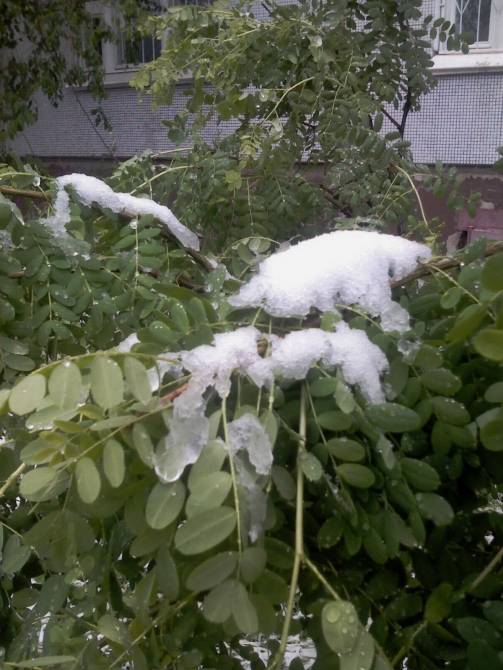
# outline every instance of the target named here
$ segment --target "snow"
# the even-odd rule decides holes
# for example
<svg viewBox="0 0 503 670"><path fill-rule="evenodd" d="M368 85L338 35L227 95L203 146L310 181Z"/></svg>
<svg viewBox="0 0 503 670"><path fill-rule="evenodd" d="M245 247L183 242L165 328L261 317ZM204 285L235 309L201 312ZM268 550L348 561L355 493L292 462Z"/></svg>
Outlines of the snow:
<svg viewBox="0 0 503 670"><path fill-rule="evenodd" d="M407 312L391 299L390 275L395 279L400 279L417 267L418 261L427 262L432 255L428 247L400 237L365 231L334 231L300 243L282 252L274 254L260 264L258 274L234 296L229 299L230 304L237 307L260 306L268 313L275 316L307 315L312 307L324 311L333 310L336 304L359 305L371 315L380 317L383 329L403 332L408 329L409 320Z"/></svg>
<svg viewBox="0 0 503 670"><path fill-rule="evenodd" d="M349 384L358 384L364 396L372 403L379 403L385 400L379 377L388 369L388 361L381 349L371 342L364 331L352 329L344 322L340 322L335 333L312 329L291 332L282 339L274 340L271 345L271 354L268 361L274 373L288 379L304 379L309 369L320 361L328 368L340 365L345 379Z"/></svg>
<svg viewBox="0 0 503 670"><path fill-rule="evenodd" d="M246 413L238 419L228 423L228 435L229 445L235 466L238 483L242 489L246 503L243 511L251 543L255 542L263 533L263 525L266 517L267 507L267 499L262 487L268 482L265 476L269 474L273 461L272 446L264 428L253 414Z"/></svg>
<svg viewBox="0 0 503 670"><path fill-rule="evenodd" d="M220 396L225 397L229 390L229 379L233 370L239 370L248 374L260 386L272 379L267 362L260 358L257 353L257 342L264 337L256 328L250 326L231 332L216 334L212 345L202 345L190 351L181 353L181 362L185 369L206 386L213 385Z"/></svg>
<svg viewBox="0 0 503 670"><path fill-rule="evenodd" d="M242 416L238 419L230 422L228 426L229 440L232 455L236 455L241 451L247 452L251 464L259 475L268 475L270 471L273 461L270 441L266 433L264 428L257 418L251 414L247 413Z"/></svg>
<svg viewBox="0 0 503 670"><path fill-rule="evenodd" d="M165 224L170 231L183 246L199 250L199 242L197 236L179 221L170 209L147 198L136 197L126 193L116 193L106 184L97 178L75 173L57 178L56 182L58 190L54 206L54 216L47 219L47 224L53 229L55 236L66 244L79 242L67 234L65 226L70 220L69 196L65 189L66 186L70 186L76 190L80 198L88 207L95 203L101 208L107 208L116 213L125 213L135 217L139 217L151 214L158 220Z"/></svg>
<svg viewBox="0 0 503 670"><path fill-rule="evenodd" d="M330 370L340 366L345 382L357 386L369 403L381 403L386 399L379 379L388 368L388 361L382 350L370 341L365 332L340 321L333 332L311 329L290 332L284 336L265 335L251 325L215 335L213 343L177 353L174 362L191 374L187 390L174 400L169 436L160 444L156 457L156 472L163 481L173 481L179 478L187 464L195 463L209 436L209 421L205 415L206 407L205 392L212 386L222 399L229 394L231 376L235 371L250 378L258 386L270 387L275 378L304 380L310 368L320 363ZM391 299L390 278L398 279L413 271L419 260L428 261L431 253L427 247L401 238L372 232L338 231L304 242L272 256L261 263L258 274L228 302L236 306L261 306L271 314L280 316L306 315L312 307L333 311L337 303L359 306L381 319L383 329L405 332L409 324L409 314ZM249 534L252 539L259 538L265 517L266 503L260 480L269 473L272 463L271 445L263 427L253 415L246 414L228 425L228 447L234 460L241 489L246 501ZM258 352L258 342L268 341L267 356L261 357Z"/></svg>

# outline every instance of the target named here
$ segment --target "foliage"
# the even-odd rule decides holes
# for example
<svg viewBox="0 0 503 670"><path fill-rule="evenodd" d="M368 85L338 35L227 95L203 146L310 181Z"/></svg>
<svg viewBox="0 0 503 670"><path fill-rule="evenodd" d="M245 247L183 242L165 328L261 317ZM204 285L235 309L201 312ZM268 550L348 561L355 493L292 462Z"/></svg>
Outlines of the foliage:
<svg viewBox="0 0 503 670"><path fill-rule="evenodd" d="M199 460L170 485L159 481L151 464L170 427L173 399L185 393L187 378L163 377L159 389L152 391L147 370L178 352L212 342L213 335L253 323L263 334L287 332L311 326L331 330L336 319L331 312L302 319L275 319L258 309L231 310L227 299L240 285L220 265L207 274L197 256L164 239L150 216L135 223L83 205L73 193L71 234L94 241L90 258L65 257L44 221L47 204L36 175L2 170L1 190L24 189L42 209L23 214L6 196L1 199L0 301L2 382L0 396L3 444L0 454L2 557L2 645L6 650L5 667L114 668L216 668L264 667L251 644L258 633L268 638L269 666L279 668L291 634L300 633L311 640L317 652L315 668L382 670L392 667L490 670L502 667L503 623L501 608L503 517L487 498L498 499L502 480L503 257L478 239L456 258L433 263L394 289L394 296L412 315L412 330L401 336L383 331L377 322L356 308L339 310L352 328L363 329L391 363L384 381L388 402L370 406L359 391L346 385L340 369L312 368L300 383L277 378L272 389L259 388L236 371L229 377L230 393L224 402L212 392L207 399L212 432ZM248 413L259 418L275 450L272 471L258 481L267 497L266 531L251 543L234 454L224 451L229 423ZM233 274L247 278L260 256L275 250L275 244L257 236L234 243L227 263ZM133 332L140 340L129 352L115 347Z"/></svg>
<svg viewBox="0 0 503 670"><path fill-rule="evenodd" d="M23 0L16 0L3 3L0 19L0 38L3 52L0 67L2 90L0 109L0 140L11 137L36 120L37 110L34 96L40 90L55 107L61 99L65 86L86 86L98 102L106 96L103 80L104 76L100 52L101 41L116 41L116 26L108 26L104 22L96 23L84 0L51 0L51 2ZM140 19L151 6L150 0L121 0L109 4L119 9L127 20ZM105 119L99 105L94 111L97 122Z"/></svg>
<svg viewBox="0 0 503 670"><path fill-rule="evenodd" d="M144 30L165 35L165 46L160 57L135 74L132 84L140 91L148 91L156 104L170 104L178 81L190 71L193 78L186 88L187 108L165 123L171 140L180 144L180 151L170 153L171 165L160 168L154 188L165 185L177 195L178 206L186 221L213 231L216 250L239 238L260 234L283 239L298 233L313 234L326 224L344 226L360 223L384 228L395 223L404 231L418 231L433 244L435 231L419 209L415 182L420 178L453 208L463 209L466 205L454 170L444 171L440 165L435 173L414 164L405 127L410 114L420 109L422 99L437 83L431 71L431 44L428 38L437 36L451 48L467 50L467 43L446 20L420 16L421 0L407 0L399 3L383 0L280 3L230 3L223 0L207 6L171 6L166 14L150 18ZM218 137L210 126L210 122L220 129ZM476 199L468 205L473 213ZM203 141L211 132L211 143Z"/></svg>

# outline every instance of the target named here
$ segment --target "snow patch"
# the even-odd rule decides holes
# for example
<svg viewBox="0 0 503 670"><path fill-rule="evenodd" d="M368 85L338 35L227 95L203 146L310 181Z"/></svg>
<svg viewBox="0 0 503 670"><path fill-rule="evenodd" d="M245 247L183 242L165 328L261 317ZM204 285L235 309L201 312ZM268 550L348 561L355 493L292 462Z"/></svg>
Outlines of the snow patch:
<svg viewBox="0 0 503 670"><path fill-rule="evenodd" d="M271 344L271 355L267 360L274 374L290 379L304 379L309 369L320 361L328 368L340 365L346 382L350 384L357 384L368 401L372 403L379 403L385 400L379 377L388 369L388 361L382 350L371 342L364 331L352 329L344 322L340 322L335 333L312 329L292 332L283 338L274 340Z"/></svg>
<svg viewBox="0 0 503 670"><path fill-rule="evenodd" d="M242 489L246 503L244 511L249 535L252 544L263 534L263 527L267 510L267 499L262 487L268 481L264 478L270 473L273 460L272 451L272 446L264 428L255 416L248 413L228 424L228 437L230 450L235 466L238 482Z"/></svg>
<svg viewBox="0 0 503 670"><path fill-rule="evenodd" d="M78 242L67 233L65 226L70 220L69 196L65 189L66 186L70 186L76 190L80 198L88 207L95 203L101 208L107 208L118 214L125 213L137 217L151 214L158 220L165 224L171 233L179 240L182 245L198 250L200 245L197 236L179 221L170 209L147 198L136 197L126 193L116 193L106 184L97 178L75 173L57 178L58 191L54 206L54 216L47 219L47 223L53 230L56 237L65 244Z"/></svg>
<svg viewBox="0 0 503 670"><path fill-rule="evenodd" d="M373 316L380 316L383 329L403 331L407 330L409 323L408 313L391 299L390 274L395 279L399 279L416 269L418 261L427 262L432 254L428 247L403 238L374 232L354 231L335 231L300 243L270 257L260 264L258 274L234 296L229 299L230 304L237 307L260 306L271 315L278 316L307 315L312 307L324 311L333 310L337 302L346 305L358 304Z"/></svg>

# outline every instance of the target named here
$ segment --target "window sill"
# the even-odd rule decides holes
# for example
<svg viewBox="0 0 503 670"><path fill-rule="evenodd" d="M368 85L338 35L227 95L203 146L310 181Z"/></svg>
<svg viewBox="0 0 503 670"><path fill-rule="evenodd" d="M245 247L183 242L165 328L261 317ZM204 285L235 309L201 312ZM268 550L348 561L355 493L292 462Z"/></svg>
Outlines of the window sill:
<svg viewBox="0 0 503 670"><path fill-rule="evenodd" d="M128 86L132 78L141 68L132 66L127 69L110 71L106 73L104 84L106 88L118 88ZM183 83L192 80L192 71L186 71L179 77L178 82Z"/></svg>
<svg viewBox="0 0 503 670"><path fill-rule="evenodd" d="M467 54L452 53L438 54L433 57L433 66L431 69L434 74L439 76L443 75L482 72L503 71L503 52L478 52Z"/></svg>

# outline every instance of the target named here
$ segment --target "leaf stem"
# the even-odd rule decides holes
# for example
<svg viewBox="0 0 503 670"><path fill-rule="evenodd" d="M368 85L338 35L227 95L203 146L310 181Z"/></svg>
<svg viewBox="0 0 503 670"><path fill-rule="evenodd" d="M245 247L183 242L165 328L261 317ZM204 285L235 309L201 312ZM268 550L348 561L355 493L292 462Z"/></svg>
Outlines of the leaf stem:
<svg viewBox="0 0 503 670"><path fill-rule="evenodd" d="M0 489L0 498L10 486L24 470L26 468L26 464L22 463L7 479L4 484Z"/></svg>

